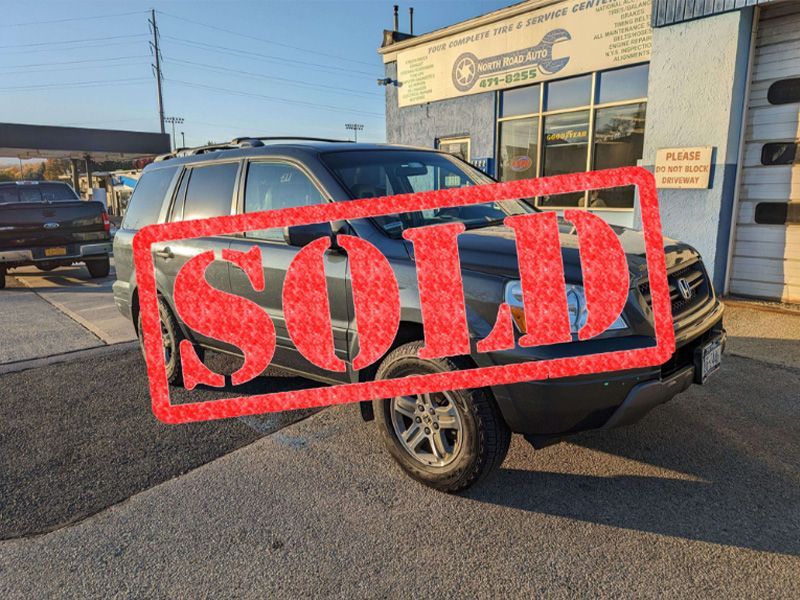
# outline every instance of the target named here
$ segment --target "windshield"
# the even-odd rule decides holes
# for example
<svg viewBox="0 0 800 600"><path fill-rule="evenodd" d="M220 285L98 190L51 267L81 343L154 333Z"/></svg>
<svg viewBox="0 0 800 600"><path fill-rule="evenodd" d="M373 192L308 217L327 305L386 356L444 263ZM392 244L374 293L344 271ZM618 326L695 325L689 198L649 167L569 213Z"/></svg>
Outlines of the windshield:
<svg viewBox="0 0 800 600"><path fill-rule="evenodd" d="M461 188L473 185L493 183L491 179L466 164L436 152L396 150L379 150L375 151L343 151L324 154L321 159L337 177L352 199L369 198L391 195ZM391 237L400 237L403 230L413 227L460 222L470 229L500 224L507 215L530 212L522 203L511 200L460 207L450 207L376 217L372 219Z"/></svg>
<svg viewBox="0 0 800 600"><path fill-rule="evenodd" d="M71 187L65 184L57 183L21 184L14 183L10 184L0 185L0 204L8 203L45 202L73 201L78 199Z"/></svg>

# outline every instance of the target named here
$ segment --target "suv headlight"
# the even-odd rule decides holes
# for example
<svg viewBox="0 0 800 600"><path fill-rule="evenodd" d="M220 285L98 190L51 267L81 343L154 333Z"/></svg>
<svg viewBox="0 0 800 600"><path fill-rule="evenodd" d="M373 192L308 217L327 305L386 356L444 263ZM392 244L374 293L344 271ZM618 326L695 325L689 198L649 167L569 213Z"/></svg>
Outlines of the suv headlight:
<svg viewBox="0 0 800 600"><path fill-rule="evenodd" d="M588 313L584 290L581 285L566 284L566 293L571 334L577 334L587 321ZM509 305L513 319L520 332L526 333L526 327L521 281L509 281L505 288L505 302ZM627 324L620 314L607 330L618 330L627 328Z"/></svg>

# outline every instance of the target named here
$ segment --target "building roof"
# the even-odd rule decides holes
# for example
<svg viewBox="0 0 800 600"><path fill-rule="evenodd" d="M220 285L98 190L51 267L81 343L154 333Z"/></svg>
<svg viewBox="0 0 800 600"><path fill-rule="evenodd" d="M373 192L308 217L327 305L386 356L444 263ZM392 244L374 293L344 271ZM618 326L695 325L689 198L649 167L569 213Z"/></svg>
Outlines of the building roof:
<svg viewBox="0 0 800 600"><path fill-rule="evenodd" d="M383 58L384 63L395 61L398 51L410 48L448 36L466 31L527 12L534 9L557 3L564 0L525 0L457 23L387 45L378 49Z"/></svg>
<svg viewBox="0 0 800 600"><path fill-rule="evenodd" d="M0 156L20 158L81 158L88 155L95 161L110 160L121 160L162 154L170 150L170 135L160 133L114 130L22 124L0 123Z"/></svg>

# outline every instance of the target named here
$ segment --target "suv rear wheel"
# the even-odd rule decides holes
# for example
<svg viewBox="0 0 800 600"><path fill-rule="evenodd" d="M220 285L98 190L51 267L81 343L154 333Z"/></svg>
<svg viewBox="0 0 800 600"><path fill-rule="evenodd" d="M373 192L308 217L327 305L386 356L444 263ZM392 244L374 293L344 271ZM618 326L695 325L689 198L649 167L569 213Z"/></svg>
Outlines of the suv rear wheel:
<svg viewBox="0 0 800 600"><path fill-rule="evenodd" d="M382 437L389 452L407 474L430 487L447 492L457 492L471 486L491 473L500 466L508 450L511 434L488 390L474 389L400 397L375 401L375 414ZM472 366L453 359L421 359L416 355L424 343L415 341L397 348L384 359L376 374L376 379L390 379L407 376L458 370Z"/></svg>
<svg viewBox="0 0 800 600"><path fill-rule="evenodd" d="M6 283L7 269L5 266L0 266L0 289L4 289L6 287Z"/></svg>
<svg viewBox="0 0 800 600"><path fill-rule="evenodd" d="M179 346L182 340L187 339L164 300L159 295L158 302L162 341L167 378L170 385L183 385ZM141 312L140 310L137 319L137 332L141 348L144 355L144 343ZM201 361L204 356L203 349L195 344L195 350Z"/></svg>

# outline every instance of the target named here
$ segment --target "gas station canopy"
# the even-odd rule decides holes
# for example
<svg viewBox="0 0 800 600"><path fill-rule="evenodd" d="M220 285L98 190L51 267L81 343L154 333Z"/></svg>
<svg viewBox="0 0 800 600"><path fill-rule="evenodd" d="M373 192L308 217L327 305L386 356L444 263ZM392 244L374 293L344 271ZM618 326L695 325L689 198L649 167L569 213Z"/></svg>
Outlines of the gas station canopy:
<svg viewBox="0 0 800 600"><path fill-rule="evenodd" d="M18 124L0 123L0 156L25 159L34 158L71 158L76 159L90 157L92 161L123 160L162 154L170 152L170 139L168 134L145 132Z"/></svg>

